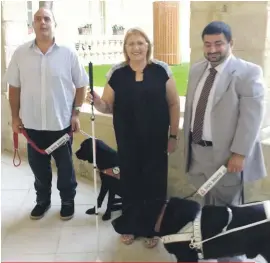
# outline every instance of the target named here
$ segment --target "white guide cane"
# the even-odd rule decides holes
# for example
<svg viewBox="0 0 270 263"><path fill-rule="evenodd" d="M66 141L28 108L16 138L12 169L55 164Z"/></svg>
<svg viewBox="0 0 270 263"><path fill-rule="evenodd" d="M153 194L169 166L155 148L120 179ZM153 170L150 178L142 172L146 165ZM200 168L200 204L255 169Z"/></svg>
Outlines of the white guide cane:
<svg viewBox="0 0 270 263"><path fill-rule="evenodd" d="M98 198L97 191L97 178L96 155L96 149L95 130L94 123L95 119L94 110L94 99L92 99L91 106L92 115L91 113L92 133L92 145L93 159L94 179L94 187L96 199L95 211L96 225L96 233L97 239L96 246L97 244L96 251L97 253L96 258L96 262L101 262L101 260L99 258L99 224L98 211L98 207L97 196ZM90 91L92 95L93 96L94 96L93 91L93 66L91 62L89 64L89 79Z"/></svg>

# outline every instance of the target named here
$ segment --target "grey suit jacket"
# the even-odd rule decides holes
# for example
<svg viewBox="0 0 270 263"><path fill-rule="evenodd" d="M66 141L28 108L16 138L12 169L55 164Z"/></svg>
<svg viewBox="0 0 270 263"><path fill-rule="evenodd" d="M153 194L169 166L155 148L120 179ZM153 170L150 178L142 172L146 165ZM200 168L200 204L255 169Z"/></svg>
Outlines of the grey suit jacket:
<svg viewBox="0 0 270 263"><path fill-rule="evenodd" d="M215 161L218 166L227 163L232 153L237 153L246 156L244 168L244 181L252 181L266 176L266 172L259 135L261 123L263 118L263 104L265 89L262 70L258 65L248 62L232 56L221 76L215 92L213 106L211 116L211 122L212 138ZM184 118L185 158L185 164L186 172L189 172L191 154L190 147L191 142L190 137L190 128L192 112L192 105L195 91L199 81L207 66L208 61L204 60L193 65L190 70L189 76Z"/></svg>

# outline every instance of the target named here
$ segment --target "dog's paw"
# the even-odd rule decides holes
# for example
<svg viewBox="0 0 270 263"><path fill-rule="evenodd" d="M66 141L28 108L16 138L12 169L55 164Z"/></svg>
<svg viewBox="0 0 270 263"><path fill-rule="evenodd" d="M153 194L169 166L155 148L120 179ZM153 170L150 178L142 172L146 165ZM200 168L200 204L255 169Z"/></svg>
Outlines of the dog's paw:
<svg viewBox="0 0 270 263"><path fill-rule="evenodd" d="M111 214L107 213L106 213L102 216L102 220L105 221L112 219L111 218Z"/></svg>
<svg viewBox="0 0 270 263"><path fill-rule="evenodd" d="M95 214L95 207L92 208L87 210L85 213L91 215Z"/></svg>

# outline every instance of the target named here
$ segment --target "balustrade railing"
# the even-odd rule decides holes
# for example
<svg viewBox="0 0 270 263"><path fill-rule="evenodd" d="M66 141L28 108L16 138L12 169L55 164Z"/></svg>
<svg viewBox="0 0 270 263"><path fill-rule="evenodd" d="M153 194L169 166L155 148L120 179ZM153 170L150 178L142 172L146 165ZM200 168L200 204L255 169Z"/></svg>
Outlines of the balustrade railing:
<svg viewBox="0 0 270 263"><path fill-rule="evenodd" d="M75 42L75 47L83 63L86 65L91 61L95 64L114 64L119 62L124 59L123 52L123 44L124 36L122 35L103 36L85 35L79 35Z"/></svg>

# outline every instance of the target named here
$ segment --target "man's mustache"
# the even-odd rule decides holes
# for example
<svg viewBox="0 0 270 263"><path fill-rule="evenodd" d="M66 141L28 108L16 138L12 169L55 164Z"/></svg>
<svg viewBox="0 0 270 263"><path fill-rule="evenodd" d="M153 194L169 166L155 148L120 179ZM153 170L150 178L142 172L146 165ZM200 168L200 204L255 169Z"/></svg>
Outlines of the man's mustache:
<svg viewBox="0 0 270 263"><path fill-rule="evenodd" d="M208 57L210 55L221 55L221 53L220 52L216 52L214 53L207 53Z"/></svg>

